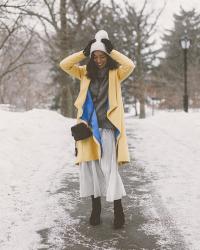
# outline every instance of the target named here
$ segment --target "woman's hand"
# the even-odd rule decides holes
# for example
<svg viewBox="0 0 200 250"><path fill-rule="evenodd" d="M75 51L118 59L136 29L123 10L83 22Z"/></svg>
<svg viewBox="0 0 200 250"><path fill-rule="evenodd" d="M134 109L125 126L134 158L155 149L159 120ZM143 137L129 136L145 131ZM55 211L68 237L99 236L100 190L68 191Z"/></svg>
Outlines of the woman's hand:
<svg viewBox="0 0 200 250"><path fill-rule="evenodd" d="M84 54L87 58L90 54L91 45L95 42L96 42L96 39L92 39L87 45L83 51Z"/></svg>
<svg viewBox="0 0 200 250"><path fill-rule="evenodd" d="M114 48L110 40L106 39L101 39L101 42L104 43L105 46L108 53L110 54L110 53L113 49Z"/></svg>

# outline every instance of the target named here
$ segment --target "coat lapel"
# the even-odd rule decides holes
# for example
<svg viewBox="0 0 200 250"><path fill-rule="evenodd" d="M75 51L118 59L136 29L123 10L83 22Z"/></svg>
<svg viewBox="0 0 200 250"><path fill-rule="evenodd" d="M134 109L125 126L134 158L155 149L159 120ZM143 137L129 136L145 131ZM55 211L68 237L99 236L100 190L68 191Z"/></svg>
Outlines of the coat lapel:
<svg viewBox="0 0 200 250"><path fill-rule="evenodd" d="M109 106L107 114L109 115L111 111L113 111L117 106L118 108L117 99L117 93L115 77L115 70L110 70L109 73L109 83L108 92ZM84 103L86 99L87 93L89 87L90 81L90 79L85 76L84 77L81 82L80 91L78 96L74 104L75 106L78 110L77 118L80 118L83 112L83 110L82 108Z"/></svg>
<svg viewBox="0 0 200 250"><path fill-rule="evenodd" d="M115 76L115 72L114 70L110 70L109 73L109 86L108 93L109 105L108 114L112 111L118 106L117 101L117 92L116 85Z"/></svg>
<svg viewBox="0 0 200 250"><path fill-rule="evenodd" d="M77 109L78 109L77 118L80 118L83 112L83 109L82 108L86 98L88 89L90 83L90 79L85 76L84 77L82 81L81 80L80 90L79 94L74 104Z"/></svg>

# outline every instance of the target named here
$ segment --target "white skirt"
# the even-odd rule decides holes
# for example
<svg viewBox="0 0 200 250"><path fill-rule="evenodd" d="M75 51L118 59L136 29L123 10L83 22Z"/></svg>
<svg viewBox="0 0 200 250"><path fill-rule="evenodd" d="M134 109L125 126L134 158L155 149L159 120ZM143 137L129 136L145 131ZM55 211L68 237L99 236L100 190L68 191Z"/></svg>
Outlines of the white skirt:
<svg viewBox="0 0 200 250"><path fill-rule="evenodd" d="M100 132L101 136L103 152L101 160L94 160L80 163L80 197L87 197L93 195L95 198L101 196L105 196L107 201L112 202L115 200L120 199L126 195L125 189L118 171L118 165L116 155L116 146L115 141L114 130L108 129L100 128Z"/></svg>

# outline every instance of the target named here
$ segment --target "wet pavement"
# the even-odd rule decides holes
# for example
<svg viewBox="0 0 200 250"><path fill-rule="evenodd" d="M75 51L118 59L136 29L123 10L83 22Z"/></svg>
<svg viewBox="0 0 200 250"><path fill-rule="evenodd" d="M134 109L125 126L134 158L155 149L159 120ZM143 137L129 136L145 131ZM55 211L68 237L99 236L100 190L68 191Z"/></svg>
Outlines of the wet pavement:
<svg viewBox="0 0 200 250"><path fill-rule="evenodd" d="M45 229L39 232L43 239L43 243L48 247L40 249L86 250L90 249L94 250L99 249L113 249L148 250L158 250L162 249L167 250L184 250L188 249L181 234L177 228L175 223L168 212L166 207L163 206L161 198L153 186L153 182L156 177L146 173L144 167L139 165L133 158L134 147L129 145L132 158L131 163L119 169L125 188L127 195L122 200L126 220L125 225L122 229L117 230L113 229L113 203L107 202L102 197L102 211L101 215L102 221L100 225L93 227L88 224L91 211L91 198L79 198L79 183L78 176L74 175L70 179L68 174L66 177L64 187L57 192L63 192L67 195L71 194L71 200L74 204L68 208L67 204L61 204L74 220L78 221L69 225L65 225L64 232L61 236L64 241L64 247L60 248L56 245L48 242L49 229ZM129 128L127 131L128 138L134 137L134 131Z"/></svg>

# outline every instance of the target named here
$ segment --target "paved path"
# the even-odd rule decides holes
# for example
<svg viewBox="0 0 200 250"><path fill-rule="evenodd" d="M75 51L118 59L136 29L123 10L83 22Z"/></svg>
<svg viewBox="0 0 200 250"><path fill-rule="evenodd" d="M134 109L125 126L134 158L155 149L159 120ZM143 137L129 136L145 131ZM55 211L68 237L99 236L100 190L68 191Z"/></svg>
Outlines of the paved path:
<svg viewBox="0 0 200 250"><path fill-rule="evenodd" d="M64 189L58 191L58 192L73 193L74 205L73 209L68 209L66 204L62 204L70 214L72 218L80 220L77 224L67 225L63 237L65 241L65 248L61 248L67 250L110 249L115 250L113 249L148 250L160 249L169 250L186 250L184 240L167 210L168 209L163 206L161 198L153 187L153 176L148 176L143 167L137 165L132 157L131 163L120 169L120 173L127 193L127 196L123 198L123 203L126 219L125 228L118 230L114 230L112 225L113 221L113 204L109 203L102 199L102 221L101 225L94 227L90 226L88 221L91 211L91 199L79 199L79 191L78 176L72 178L66 177ZM43 237L43 243L48 243L48 229L39 232ZM130 127L127 131L128 137L135 137L134 132ZM49 245L49 249L59 249L54 245ZM131 153L135 151L131 144L129 145Z"/></svg>

